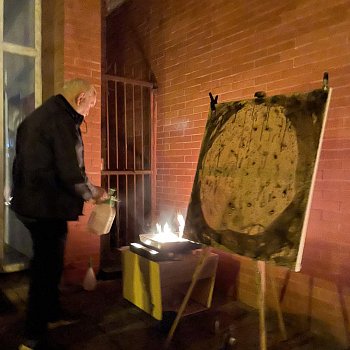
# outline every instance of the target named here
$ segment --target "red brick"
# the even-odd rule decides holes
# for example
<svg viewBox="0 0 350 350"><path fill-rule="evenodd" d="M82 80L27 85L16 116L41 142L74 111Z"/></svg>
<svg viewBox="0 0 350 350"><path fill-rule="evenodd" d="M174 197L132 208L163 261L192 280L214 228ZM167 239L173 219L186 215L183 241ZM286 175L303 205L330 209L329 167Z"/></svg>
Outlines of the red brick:
<svg viewBox="0 0 350 350"><path fill-rule="evenodd" d="M336 169L332 168L334 169L324 169L323 172L323 179L327 180L331 179L340 180L348 180L349 178L349 176L348 171L340 169Z"/></svg>
<svg viewBox="0 0 350 350"><path fill-rule="evenodd" d="M65 16L64 29L65 33L64 44L64 73L65 79L75 78L76 77L87 78L91 83L95 84L99 95L101 91L101 26L99 1L89 0L84 3L84 7L79 6L75 6L74 2L64 2L65 9ZM96 145L100 145L100 96L99 96L97 105L91 112L89 119L89 123L88 134L83 136L86 147L86 155L88 175L91 181L97 185L100 183L100 149L96 149ZM77 261L82 260L85 268L87 263L89 254L99 256L99 239L91 239L88 244L90 248L83 253L79 247L83 245L86 240L86 236L82 235L76 235L75 233L81 231L86 232L86 223L87 217L83 217L78 223L70 224L71 231L69 237L67 247L67 256L66 263L75 265ZM83 209L87 215L91 209L87 206ZM100 259L96 258L97 263Z"/></svg>

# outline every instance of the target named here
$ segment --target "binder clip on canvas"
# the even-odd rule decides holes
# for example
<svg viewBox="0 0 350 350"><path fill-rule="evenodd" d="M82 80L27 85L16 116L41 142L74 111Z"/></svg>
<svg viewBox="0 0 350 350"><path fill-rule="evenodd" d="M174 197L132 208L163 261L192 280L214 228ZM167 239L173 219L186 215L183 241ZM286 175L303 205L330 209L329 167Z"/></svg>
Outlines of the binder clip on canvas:
<svg viewBox="0 0 350 350"><path fill-rule="evenodd" d="M110 198L100 204L96 204L91 213L87 225L89 230L93 233L97 235L101 235L109 233L115 217L116 215L115 203L119 201L115 195L115 189L109 189L108 194Z"/></svg>
<svg viewBox="0 0 350 350"><path fill-rule="evenodd" d="M216 112L216 105L218 102L217 103L218 99L218 95L214 96L216 97L214 98L211 92L209 92L210 101L210 105L211 111Z"/></svg>

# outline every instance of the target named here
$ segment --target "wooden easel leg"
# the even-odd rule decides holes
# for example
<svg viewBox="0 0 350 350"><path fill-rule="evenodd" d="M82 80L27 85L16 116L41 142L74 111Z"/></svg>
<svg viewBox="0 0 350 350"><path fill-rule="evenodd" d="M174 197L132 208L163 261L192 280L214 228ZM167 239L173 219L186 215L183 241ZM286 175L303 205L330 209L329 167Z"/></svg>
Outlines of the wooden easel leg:
<svg viewBox="0 0 350 350"><path fill-rule="evenodd" d="M176 328L183 313L184 312L191 295L203 267L206 261L209 256L210 252L209 248L204 248L202 251L201 255L194 272L193 274L191 283L184 298L180 307L177 313L176 317L168 334L165 344L165 348L168 348L173 337Z"/></svg>
<svg viewBox="0 0 350 350"><path fill-rule="evenodd" d="M275 301L279 327L282 337L283 340L287 340L287 334L284 321L279 299L277 291L276 282L275 278L270 273L270 281L271 281L273 297Z"/></svg>
<svg viewBox="0 0 350 350"><path fill-rule="evenodd" d="M349 324L349 317L346 306L346 302L344 296L344 291L341 282L336 283L336 284L339 297L339 300L341 308L344 324L345 334L346 346L348 346L349 348L350 343Z"/></svg>
<svg viewBox="0 0 350 350"><path fill-rule="evenodd" d="M258 296L259 312L259 320L260 342L260 350L267 350L266 335L265 312L265 307L266 279L266 265L265 261L257 261L257 265L259 276L259 292Z"/></svg>

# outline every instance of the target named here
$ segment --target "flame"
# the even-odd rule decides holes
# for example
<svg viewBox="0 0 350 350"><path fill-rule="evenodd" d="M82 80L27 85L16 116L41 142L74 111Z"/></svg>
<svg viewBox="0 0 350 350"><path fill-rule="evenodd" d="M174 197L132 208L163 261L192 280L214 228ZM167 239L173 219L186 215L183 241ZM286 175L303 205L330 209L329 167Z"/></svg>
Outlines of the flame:
<svg viewBox="0 0 350 350"><path fill-rule="evenodd" d="M179 229L178 234L172 232L172 231L168 223L166 222L163 228L163 230L159 223L156 224L156 227L157 233L155 237L157 241L162 243L166 242L170 242L187 241L186 239L182 238L184 229L185 223L184 217L179 213L177 216L177 219L179 223Z"/></svg>
<svg viewBox="0 0 350 350"><path fill-rule="evenodd" d="M183 237L183 233L185 225L185 221L183 215L180 213L177 214L177 219L179 223L179 238L182 238Z"/></svg>

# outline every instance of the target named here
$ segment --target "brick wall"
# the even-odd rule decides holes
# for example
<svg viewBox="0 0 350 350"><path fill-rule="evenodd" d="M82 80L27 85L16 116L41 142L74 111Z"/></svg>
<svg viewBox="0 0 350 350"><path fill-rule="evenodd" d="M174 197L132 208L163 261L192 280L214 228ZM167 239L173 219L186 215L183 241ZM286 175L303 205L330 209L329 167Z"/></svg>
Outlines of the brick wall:
<svg viewBox="0 0 350 350"><path fill-rule="evenodd" d="M63 84L63 73L64 65L63 67L64 27L64 0L52 0L42 2L42 29L42 50L42 100L45 101L51 96L59 91Z"/></svg>
<svg viewBox="0 0 350 350"><path fill-rule="evenodd" d="M76 77L86 79L95 85L98 95L96 106L91 110L89 115L86 119L87 123L87 133L83 133L83 139L85 147L85 162L87 174L91 182L96 185L100 185L101 155L101 140L100 138L101 122L101 11L100 0L88 0L80 1L64 0L64 49L63 62L64 80L72 79ZM99 262L99 237L88 233L86 229L86 224L88 216L91 210L91 206L85 205L84 212L85 216L82 216L79 221L70 223L66 253L65 276L66 283L81 281L87 268L89 256L92 256L95 270ZM82 133L86 129L82 124Z"/></svg>
<svg viewBox="0 0 350 350"><path fill-rule="evenodd" d="M115 65L118 74L141 79L154 75L158 85L157 158L157 211L180 209L186 213L209 107L208 93L219 94L219 101L252 98L255 91L264 90L269 95L310 90L321 87L323 72L328 70L333 91L312 204L301 273L295 273L276 267L269 272L276 275L283 296L282 305L285 312L300 314L302 319L315 330L324 329L337 337L341 342L346 343L349 325L344 321L350 308L348 271L350 266L350 225L347 220L350 210L350 61L350 1L338 0L331 1L306 0L302 1L252 0L231 1L221 0L198 0L156 1L130 0L107 19L107 37L108 67ZM217 287L226 290L248 304L256 305L255 265L248 259L221 253Z"/></svg>

